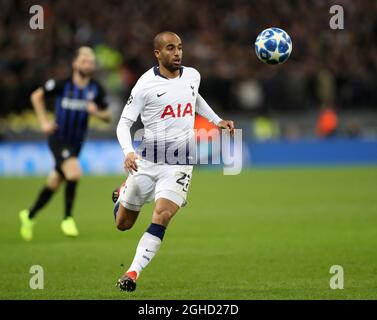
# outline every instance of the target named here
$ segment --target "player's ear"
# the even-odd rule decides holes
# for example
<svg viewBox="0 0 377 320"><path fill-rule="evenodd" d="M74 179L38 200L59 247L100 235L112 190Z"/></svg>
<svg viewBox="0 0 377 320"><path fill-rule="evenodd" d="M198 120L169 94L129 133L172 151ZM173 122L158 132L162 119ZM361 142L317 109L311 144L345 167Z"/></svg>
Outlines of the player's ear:
<svg viewBox="0 0 377 320"><path fill-rule="evenodd" d="M155 57L158 59L159 59L160 51L156 49L155 48L154 53Z"/></svg>

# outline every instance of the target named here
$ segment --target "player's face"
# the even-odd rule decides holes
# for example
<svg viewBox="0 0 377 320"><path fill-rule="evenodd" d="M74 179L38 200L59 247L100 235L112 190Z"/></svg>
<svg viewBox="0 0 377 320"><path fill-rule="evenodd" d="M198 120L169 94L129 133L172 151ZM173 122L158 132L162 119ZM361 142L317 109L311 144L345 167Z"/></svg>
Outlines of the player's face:
<svg viewBox="0 0 377 320"><path fill-rule="evenodd" d="M82 77L91 77L93 74L96 68L94 55L90 54L81 54L74 60L73 65L73 70L79 72Z"/></svg>
<svg viewBox="0 0 377 320"><path fill-rule="evenodd" d="M160 64L162 64L165 68L171 72L178 70L181 66L183 53L181 39L175 35L165 35L164 41L160 50L155 50L156 56Z"/></svg>

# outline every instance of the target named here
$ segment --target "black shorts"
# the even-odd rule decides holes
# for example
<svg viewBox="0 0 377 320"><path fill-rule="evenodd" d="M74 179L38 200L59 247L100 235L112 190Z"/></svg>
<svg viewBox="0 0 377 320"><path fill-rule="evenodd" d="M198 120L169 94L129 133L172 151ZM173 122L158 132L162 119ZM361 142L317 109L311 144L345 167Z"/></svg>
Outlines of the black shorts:
<svg viewBox="0 0 377 320"><path fill-rule="evenodd" d="M61 167L64 161L70 158L79 156L81 148L81 144L80 146L75 146L68 144L65 143L57 139L56 137L50 136L48 139L48 144L51 151L54 157L55 161L55 168L63 177L64 175L61 168Z"/></svg>

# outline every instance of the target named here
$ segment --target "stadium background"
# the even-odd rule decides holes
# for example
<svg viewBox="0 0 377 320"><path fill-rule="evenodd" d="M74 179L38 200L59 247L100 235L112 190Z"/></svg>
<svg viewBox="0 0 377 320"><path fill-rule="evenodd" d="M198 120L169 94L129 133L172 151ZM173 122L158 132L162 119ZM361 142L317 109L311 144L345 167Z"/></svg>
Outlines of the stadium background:
<svg viewBox="0 0 377 320"><path fill-rule="evenodd" d="M37 1L44 9L44 30L31 30L29 9L36 1L1 1L0 16L0 175L1 209L4 219L1 229L1 265L5 284L0 293L1 298L81 298L121 298L106 287L121 268L107 267L99 281L108 291L100 294L86 285L87 278L73 268L73 278L67 282L74 287L76 279L83 290L73 293L67 284L59 295L57 288L41 293L23 291L29 276L25 268L39 259L52 268L55 276L61 275L61 260L52 253L71 255L77 266L93 269L91 265L103 260L110 264L123 254L124 241L128 241L130 256L141 231L147 224L148 212L141 219L140 225L127 237L113 231L108 193L122 180L122 154L115 138L116 123L125 102L138 77L155 63L152 51L152 39L158 31L172 30L181 35L184 45L184 64L198 69L202 74L201 93L219 115L235 120L237 128L243 129L244 171L237 177L223 177L221 171L199 168L192 186L187 214L170 230L173 243L150 266L149 277L166 268L178 276L171 279L176 291L158 295L147 291L159 281L141 283L147 288L138 298L376 298L376 263L372 250L376 242L377 117L377 1L329 1L321 0L299 1L224 1L153 0L143 1ZM17 211L30 203L53 163L29 100L31 92L50 78L65 78L69 73L72 54L80 45L91 45L96 52L99 68L97 75L108 91L114 119L109 126L93 120L81 161L87 176L82 182L76 209L83 235L80 243L65 242L58 232L57 221L61 210L61 203L56 199L41 215L34 252L32 246L25 247L18 236ZM253 42L259 32L270 26L282 27L293 39L293 54L282 66L267 66L258 61L254 52ZM257 244L238 271L247 274L229 293L218 280L221 275L244 250ZM354 277L348 283L351 289L337 295L328 289L329 267L343 262ZM171 267L172 252L177 252L188 265L195 264L194 270L186 273L203 279L209 289L186 290L177 265ZM345 14L345 30L332 30L329 26L329 7L334 4L342 4ZM217 280L211 283L198 270L209 263L222 268L209 267L208 275ZM191 242L189 252L181 253L179 248L187 238ZM272 282L264 283L264 269L270 273ZM103 253L116 242L117 253ZM229 213L233 216L230 228L225 222ZM11 279L17 279L26 283L18 286ZM297 281L293 271L303 274ZM204 251L203 242L213 251ZM298 270L293 260L302 262ZM72 245L78 250L72 256ZM227 255L217 252L225 248ZM97 262L89 252L96 253Z"/></svg>

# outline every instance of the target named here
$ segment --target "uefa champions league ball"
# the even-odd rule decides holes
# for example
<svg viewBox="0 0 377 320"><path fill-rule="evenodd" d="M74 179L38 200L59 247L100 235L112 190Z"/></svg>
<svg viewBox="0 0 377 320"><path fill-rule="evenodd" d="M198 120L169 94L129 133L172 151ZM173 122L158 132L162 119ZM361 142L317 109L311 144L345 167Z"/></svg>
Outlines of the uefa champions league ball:
<svg viewBox="0 0 377 320"><path fill-rule="evenodd" d="M292 42L290 36L283 30L275 27L263 30L258 36L255 42L255 51L258 58L263 62L267 64L280 64L286 61L289 57L291 53L292 49Z"/></svg>

